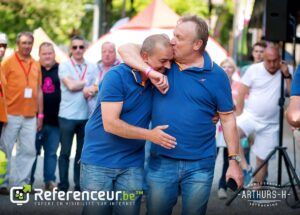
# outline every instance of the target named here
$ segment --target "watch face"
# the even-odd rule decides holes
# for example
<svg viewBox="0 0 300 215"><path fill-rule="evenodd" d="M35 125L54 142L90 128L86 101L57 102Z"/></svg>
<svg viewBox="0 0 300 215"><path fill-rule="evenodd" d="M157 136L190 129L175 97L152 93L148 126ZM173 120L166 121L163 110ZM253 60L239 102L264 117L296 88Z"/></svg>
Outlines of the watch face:
<svg viewBox="0 0 300 215"><path fill-rule="evenodd" d="M236 160L237 162L241 162L241 160L240 156L232 156L228 158L231 160Z"/></svg>

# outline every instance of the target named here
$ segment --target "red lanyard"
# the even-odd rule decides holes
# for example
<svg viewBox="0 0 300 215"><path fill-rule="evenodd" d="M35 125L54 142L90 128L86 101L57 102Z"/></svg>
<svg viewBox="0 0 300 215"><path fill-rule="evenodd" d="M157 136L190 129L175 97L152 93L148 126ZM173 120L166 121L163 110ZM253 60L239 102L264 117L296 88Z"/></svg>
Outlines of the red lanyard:
<svg viewBox="0 0 300 215"><path fill-rule="evenodd" d="M75 64L72 59L70 59L73 66L80 80L84 80L85 75L87 70L88 65L86 63L85 69L81 77L80 78L80 73L78 72L76 67Z"/></svg>
<svg viewBox="0 0 300 215"><path fill-rule="evenodd" d="M26 78L27 84L28 87L29 85L29 79L28 79L30 71L31 71L32 63L32 61L30 62L28 71L26 71L24 66L17 54L15 53L16 58L24 73Z"/></svg>
<svg viewBox="0 0 300 215"><path fill-rule="evenodd" d="M0 98L5 96L4 95L2 88L2 84L0 80ZM1 74L0 73L0 75L1 75Z"/></svg>
<svg viewBox="0 0 300 215"><path fill-rule="evenodd" d="M101 81L101 79L103 75L103 70L100 70L99 77L99 84Z"/></svg>

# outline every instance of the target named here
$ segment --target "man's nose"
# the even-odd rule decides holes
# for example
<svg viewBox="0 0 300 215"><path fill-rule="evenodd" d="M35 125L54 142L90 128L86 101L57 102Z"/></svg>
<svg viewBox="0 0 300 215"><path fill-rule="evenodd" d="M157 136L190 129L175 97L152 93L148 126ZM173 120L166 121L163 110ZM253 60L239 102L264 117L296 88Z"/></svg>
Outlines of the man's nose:
<svg viewBox="0 0 300 215"><path fill-rule="evenodd" d="M172 38L170 42L171 45L175 45L175 38Z"/></svg>

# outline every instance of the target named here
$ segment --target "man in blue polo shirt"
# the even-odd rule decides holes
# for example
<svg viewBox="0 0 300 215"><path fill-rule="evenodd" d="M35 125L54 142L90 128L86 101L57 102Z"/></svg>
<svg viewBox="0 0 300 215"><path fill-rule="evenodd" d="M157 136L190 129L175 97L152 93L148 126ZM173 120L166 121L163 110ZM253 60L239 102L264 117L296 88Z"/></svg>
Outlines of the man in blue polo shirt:
<svg viewBox="0 0 300 215"><path fill-rule="evenodd" d="M233 112L233 106L230 83L225 72L213 62L205 51L205 47L208 39L208 27L205 21L195 16L185 16L180 19L174 31L174 37L171 41L173 48L175 61L166 73L169 81L169 90L164 96L155 90L153 99L152 120L152 125L165 124L170 125L165 131L176 138L177 144L175 148L168 150L156 145L152 145L147 177L147 182L149 187L147 199L147 213L151 215L164 215L171 214L180 192L182 196L182 214L205 214L213 179L216 154L215 134L216 128L211 119L218 112L220 116L225 139L228 147L229 157L229 166L225 179L233 178L240 188L243 182L243 175L239 163L239 141L235 119ZM137 55L129 50L124 59L124 55L120 53L126 63L137 69L145 67ZM132 60L127 59L131 54Z"/></svg>
<svg viewBox="0 0 300 215"><path fill-rule="evenodd" d="M287 120L291 126L295 127L296 128L300 128L300 63L295 73L292 81L291 92L290 102L288 106L286 116L287 116Z"/></svg>
<svg viewBox="0 0 300 215"><path fill-rule="evenodd" d="M121 205L126 199L119 201L102 201L98 207L88 206L84 207L83 214L109 214L113 213L120 214L139 214L141 196L139 191L142 191L143 177L144 151L145 140L148 140L161 146L170 149L175 147L176 139L162 131L168 127L167 125L158 126L151 130L147 129L149 125L151 114L153 89L146 75L129 67L129 66L123 64L113 67L107 74L99 87L99 94L96 109L92 115L86 126L85 135L86 133L81 159L81 186L84 191L105 191L126 192L125 196L130 194L132 202L125 206ZM170 69L170 61L173 57L172 50L169 39L163 35L152 35L144 41L141 52L141 56L143 60L157 71L164 72L165 68ZM132 200L132 193L134 197Z"/></svg>

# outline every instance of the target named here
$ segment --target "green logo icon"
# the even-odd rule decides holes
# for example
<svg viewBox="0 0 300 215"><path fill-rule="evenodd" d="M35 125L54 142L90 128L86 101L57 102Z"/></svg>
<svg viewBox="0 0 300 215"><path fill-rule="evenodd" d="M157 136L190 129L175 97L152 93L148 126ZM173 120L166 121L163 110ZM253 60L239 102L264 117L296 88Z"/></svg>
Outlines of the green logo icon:
<svg viewBox="0 0 300 215"><path fill-rule="evenodd" d="M15 198L17 198L19 200L24 200L24 196L26 193L30 193L32 190L32 189L31 185L26 184L23 186L23 190L16 190L15 194Z"/></svg>

